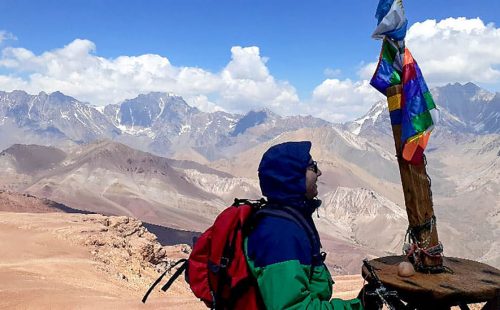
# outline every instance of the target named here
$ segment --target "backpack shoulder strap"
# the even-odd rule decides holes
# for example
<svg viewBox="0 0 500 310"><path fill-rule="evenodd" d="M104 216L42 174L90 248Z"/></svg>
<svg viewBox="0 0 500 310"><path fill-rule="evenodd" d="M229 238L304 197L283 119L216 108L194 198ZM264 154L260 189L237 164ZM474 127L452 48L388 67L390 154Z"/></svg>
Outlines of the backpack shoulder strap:
<svg viewBox="0 0 500 310"><path fill-rule="evenodd" d="M299 222L303 229L305 229L308 235L312 242L316 247L316 248L321 249L322 247L321 243L319 239L318 234L315 228L314 229L311 225L298 210L288 206L284 208L292 214L297 220Z"/></svg>
<svg viewBox="0 0 500 310"><path fill-rule="evenodd" d="M311 226L300 212L291 207L284 207L282 208L263 208L257 211L256 217L265 216L272 216L284 218L289 220L293 222L300 227L305 230L312 247L312 258L314 263L324 262L323 256L321 252L315 253L317 249L321 249L321 244L317 235L316 231Z"/></svg>

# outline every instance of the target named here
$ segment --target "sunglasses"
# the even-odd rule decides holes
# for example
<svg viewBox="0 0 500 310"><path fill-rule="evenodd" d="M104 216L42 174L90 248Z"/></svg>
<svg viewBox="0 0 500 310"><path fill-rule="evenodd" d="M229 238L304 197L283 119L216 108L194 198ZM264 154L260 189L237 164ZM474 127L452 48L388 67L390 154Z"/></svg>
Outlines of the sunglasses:
<svg viewBox="0 0 500 310"><path fill-rule="evenodd" d="M311 170L315 173L317 174L319 170L318 167L317 163L316 161L312 161L311 164L310 162L307 168Z"/></svg>

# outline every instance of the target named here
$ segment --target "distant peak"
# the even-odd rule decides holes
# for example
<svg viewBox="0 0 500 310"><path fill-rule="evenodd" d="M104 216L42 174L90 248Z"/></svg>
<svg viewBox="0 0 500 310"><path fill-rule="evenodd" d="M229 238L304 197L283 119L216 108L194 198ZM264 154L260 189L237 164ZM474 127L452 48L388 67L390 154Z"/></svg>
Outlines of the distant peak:
<svg viewBox="0 0 500 310"><path fill-rule="evenodd" d="M72 100L75 98L66 95L59 91L54 91L56 92L53 92L49 95L47 95L51 98L54 98L60 100Z"/></svg>
<svg viewBox="0 0 500 310"><path fill-rule="evenodd" d="M463 85L463 86L466 90L474 92L476 92L480 90L481 90L481 88L475 84L471 82L469 82Z"/></svg>
<svg viewBox="0 0 500 310"><path fill-rule="evenodd" d="M67 96L63 94L63 93L59 91L54 91L56 92L52 92L49 96L54 97L67 97Z"/></svg>
<svg viewBox="0 0 500 310"><path fill-rule="evenodd" d="M462 86L470 87L479 88L477 85L471 82L468 82Z"/></svg>
<svg viewBox="0 0 500 310"><path fill-rule="evenodd" d="M27 95L28 93L23 90L14 90L10 93L15 94L20 94Z"/></svg>
<svg viewBox="0 0 500 310"><path fill-rule="evenodd" d="M237 122L233 131L230 135L232 136L236 136L240 134L245 132L249 128L259 125L265 122L268 118L272 112L263 110L257 111L252 110L246 114Z"/></svg>
<svg viewBox="0 0 500 310"><path fill-rule="evenodd" d="M454 83L449 83L442 87L437 87L438 89L441 88L458 88L470 90L477 90L481 89L480 87L475 84L471 82L468 82L464 84L458 83L460 82L456 82Z"/></svg>
<svg viewBox="0 0 500 310"><path fill-rule="evenodd" d="M277 114L273 112L273 111L266 107L259 110L252 110L245 114L245 116L256 116L269 117L273 117L277 116Z"/></svg>

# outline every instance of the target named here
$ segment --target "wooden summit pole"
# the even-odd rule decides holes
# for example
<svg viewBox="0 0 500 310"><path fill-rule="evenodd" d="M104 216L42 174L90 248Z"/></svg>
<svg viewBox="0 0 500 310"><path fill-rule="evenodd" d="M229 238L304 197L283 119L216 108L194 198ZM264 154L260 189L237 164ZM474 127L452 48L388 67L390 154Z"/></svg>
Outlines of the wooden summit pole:
<svg viewBox="0 0 500 310"><path fill-rule="evenodd" d="M409 225L410 237L413 237L417 250L410 259L418 271L439 272L443 270L443 262L442 255L429 255L427 249L441 247L438 238L432 200L431 184L426 171L425 162L417 165L413 165L407 162L402 156L401 128L400 124L392 125L392 128L396 151L399 167ZM402 85L395 85L387 89L387 99L390 111L401 108L401 103Z"/></svg>

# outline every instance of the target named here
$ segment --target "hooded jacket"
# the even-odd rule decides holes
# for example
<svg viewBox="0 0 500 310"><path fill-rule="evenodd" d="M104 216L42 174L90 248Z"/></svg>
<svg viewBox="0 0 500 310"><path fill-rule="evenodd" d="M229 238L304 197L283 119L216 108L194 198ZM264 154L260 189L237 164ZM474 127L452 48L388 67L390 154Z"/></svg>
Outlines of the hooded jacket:
<svg viewBox="0 0 500 310"><path fill-rule="evenodd" d="M319 243L314 247L306 231L295 222L283 217L266 216L259 219L255 226L245 241L245 253L250 270L255 277L264 303L267 309L362 309L360 301L356 299L345 301L338 299L331 300L333 281L329 272L322 260L313 259L313 255L320 252ZM300 212L313 229L315 236L320 240L312 218L312 214L322 201L316 200L309 200L305 199L306 187L306 173L311 157L310 153L311 143L305 140L304 142L289 142L273 146L264 154L259 167L259 175L260 185L263 195L267 197L268 203L266 207L277 208L291 207Z"/></svg>

